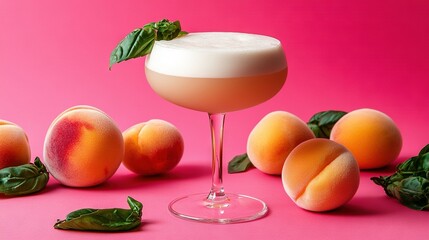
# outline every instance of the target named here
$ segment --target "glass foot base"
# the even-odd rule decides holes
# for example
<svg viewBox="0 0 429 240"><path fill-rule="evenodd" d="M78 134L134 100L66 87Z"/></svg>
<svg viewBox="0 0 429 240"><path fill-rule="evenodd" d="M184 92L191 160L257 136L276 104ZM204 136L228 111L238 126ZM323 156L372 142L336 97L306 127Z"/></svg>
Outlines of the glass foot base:
<svg viewBox="0 0 429 240"><path fill-rule="evenodd" d="M219 224L235 223L251 221L265 216L268 210L267 205L261 200L249 196L237 194L227 194L220 199L213 200L207 199L208 194L200 193L202 194L194 194L175 199L169 205L169 209L172 214L180 218L202 222L211 223L221 223Z"/></svg>

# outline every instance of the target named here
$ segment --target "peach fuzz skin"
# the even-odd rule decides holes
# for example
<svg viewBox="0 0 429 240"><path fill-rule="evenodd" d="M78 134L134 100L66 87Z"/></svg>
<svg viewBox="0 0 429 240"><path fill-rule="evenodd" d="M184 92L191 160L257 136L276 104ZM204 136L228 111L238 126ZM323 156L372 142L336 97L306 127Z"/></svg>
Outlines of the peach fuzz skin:
<svg viewBox="0 0 429 240"><path fill-rule="evenodd" d="M379 111L371 109L359 109L348 113L339 120L334 126L331 133L330 139L343 145L352 152L359 165L360 169L374 169L384 167L388 165L392 162L399 156L402 146L402 139L400 131L392 119L385 114Z"/></svg>
<svg viewBox="0 0 429 240"><path fill-rule="evenodd" d="M97 185L103 183L113 175L119 167L123 158L124 150L124 145L121 132L114 121L106 114L98 109L88 106L76 106L65 111L58 116L51 124L47 132L44 144L44 161L50 173L61 183L67 186L76 187L88 187Z"/></svg>
<svg viewBox="0 0 429 240"><path fill-rule="evenodd" d="M174 168L181 160L184 150L184 141L178 129L170 123L163 120L154 119L146 122L137 124L124 131L123 134L125 146L125 153L123 163L126 168L135 173L144 176L148 176L166 173Z"/></svg>
<svg viewBox="0 0 429 240"><path fill-rule="evenodd" d="M17 166L29 163L31 155L30 147L28 138L25 132L22 128L15 124L11 122L3 120L0 120L0 169L8 167Z"/></svg>
<svg viewBox="0 0 429 240"><path fill-rule="evenodd" d="M247 153L250 160L255 167L261 171L268 174L277 175L281 174L284 162L291 151L299 144L304 141L314 138L314 134L301 119L290 113L282 111L276 111L268 114L261 119L253 129L249 135L247 143Z"/></svg>
<svg viewBox="0 0 429 240"><path fill-rule="evenodd" d="M311 211L319 212L333 210L347 203L355 194L358 188L360 179L358 164L351 153L343 146L330 140L317 138L306 141L297 146L289 155L284 164L282 171L282 180L284 188L289 197L301 208Z"/></svg>

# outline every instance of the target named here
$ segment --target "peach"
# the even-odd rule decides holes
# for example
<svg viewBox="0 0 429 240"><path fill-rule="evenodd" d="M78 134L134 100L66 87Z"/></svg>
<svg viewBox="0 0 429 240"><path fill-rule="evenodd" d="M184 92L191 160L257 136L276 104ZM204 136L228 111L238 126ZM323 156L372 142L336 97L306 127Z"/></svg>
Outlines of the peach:
<svg viewBox="0 0 429 240"><path fill-rule="evenodd" d="M26 164L30 162L31 153L28 138L24 130L19 126L11 122L3 120L0 120L0 169L8 167L16 166Z"/></svg>
<svg viewBox="0 0 429 240"><path fill-rule="evenodd" d="M264 173L276 175L280 175L281 173L284 162L291 151L299 144L304 141L314 138L314 134L308 127L305 122L300 119L296 116L290 113L282 111L276 111L268 114L261 119L253 129L249 135L247 143L247 153L250 160L255 167Z"/></svg>
<svg viewBox="0 0 429 240"><path fill-rule="evenodd" d="M113 175L119 167L123 158L124 152L124 145L121 132L114 121L105 113L96 108L88 106L77 106L68 109L63 112L53 121L48 130L45 138L44 147L44 161L49 172L62 184L73 187L85 187L94 186L103 183Z"/></svg>
<svg viewBox="0 0 429 240"><path fill-rule="evenodd" d="M299 145L290 153L285 162L282 171L282 180L284 188L289 197L300 207L307 210L318 212L332 210L341 206L348 202L355 194L358 188L360 179L358 164L351 153L342 145L328 139L316 138L304 142Z"/></svg>
<svg viewBox="0 0 429 240"><path fill-rule="evenodd" d="M402 139L400 131L392 119L385 114L379 111L371 109L358 109L360 110L355 110L343 116L334 126L331 133L330 139L343 145L352 152L359 165L360 169L371 169L380 168L388 165L398 157L402 147Z"/></svg>
<svg viewBox="0 0 429 240"><path fill-rule="evenodd" d="M180 161L184 151L184 142L182 136L177 128L170 123L163 120L155 119L149 121L137 124L124 131L123 135L125 146L125 151L123 163L126 168L137 174L145 176L161 174L169 171L175 167Z"/></svg>

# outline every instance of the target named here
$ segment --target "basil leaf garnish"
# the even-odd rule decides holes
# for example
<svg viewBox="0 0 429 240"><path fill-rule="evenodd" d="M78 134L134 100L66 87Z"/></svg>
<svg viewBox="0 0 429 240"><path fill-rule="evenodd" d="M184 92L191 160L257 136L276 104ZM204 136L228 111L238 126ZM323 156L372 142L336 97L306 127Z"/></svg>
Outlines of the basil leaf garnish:
<svg viewBox="0 0 429 240"><path fill-rule="evenodd" d="M141 223L142 211L143 205L138 201L128 196L127 201L130 209L115 208L107 209L98 209L86 208L77 210L72 212L67 215L65 220L58 220L54 225L54 229L89 231L126 231L138 227Z"/></svg>
<svg viewBox="0 0 429 240"><path fill-rule="evenodd" d="M429 143L420 151L419 155L413 157L398 165L395 173L389 176L372 177L371 179L374 183L383 187L386 194L390 197L395 198L402 204L410 208L420 210L429 210Z"/></svg>
<svg viewBox="0 0 429 240"><path fill-rule="evenodd" d="M228 164L228 173L235 173L244 172L253 167L253 165L248 157L247 153L243 153L245 154L238 155L233 158Z"/></svg>
<svg viewBox="0 0 429 240"><path fill-rule="evenodd" d="M168 19L164 19L158 22L153 22L145 25L141 28L136 29L127 35L115 48L112 52L110 56L110 64L109 69L111 69L112 65L127 60L144 56L150 53L156 40L170 40L184 35L188 33L181 31L181 26L179 21L170 22Z"/></svg>
<svg viewBox="0 0 429 240"><path fill-rule="evenodd" d="M331 131L336 122L346 114L346 112L342 111L330 110L328 111L324 111L317 113L311 117L307 124L308 126L313 132L317 138L327 138L329 139Z"/></svg>
<svg viewBox="0 0 429 240"><path fill-rule="evenodd" d="M162 21L150 23L144 26L150 27L156 30L156 35L155 40L171 40L177 37L179 37L187 34L186 32L182 31L181 30L181 26L179 21L171 22L170 22L166 19L160 20Z"/></svg>
<svg viewBox="0 0 429 240"><path fill-rule="evenodd" d="M36 157L34 163L31 163L13 167L8 167L0 170L0 193L11 196L31 194L39 191L45 188L49 180L49 174L43 164L38 157Z"/></svg>

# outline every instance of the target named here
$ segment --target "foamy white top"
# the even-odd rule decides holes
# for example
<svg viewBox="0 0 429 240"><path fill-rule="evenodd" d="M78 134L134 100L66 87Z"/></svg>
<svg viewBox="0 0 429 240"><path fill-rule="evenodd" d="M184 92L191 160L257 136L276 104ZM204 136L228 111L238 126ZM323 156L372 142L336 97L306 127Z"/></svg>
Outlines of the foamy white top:
<svg viewBox="0 0 429 240"><path fill-rule="evenodd" d="M146 67L153 71L169 75L188 77L211 77L215 78L236 77L265 74L276 72L284 69L287 65L286 59L280 41L271 37L260 35L243 33L221 32L204 32L202 33L191 33L185 36L174 39L170 41L156 41L151 53L146 60Z"/></svg>

